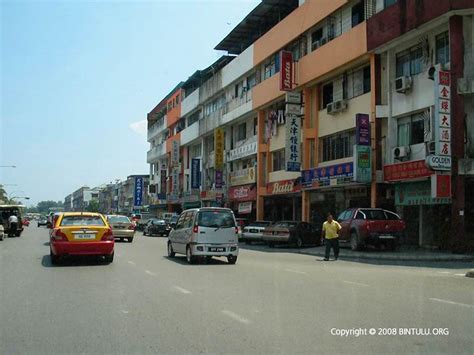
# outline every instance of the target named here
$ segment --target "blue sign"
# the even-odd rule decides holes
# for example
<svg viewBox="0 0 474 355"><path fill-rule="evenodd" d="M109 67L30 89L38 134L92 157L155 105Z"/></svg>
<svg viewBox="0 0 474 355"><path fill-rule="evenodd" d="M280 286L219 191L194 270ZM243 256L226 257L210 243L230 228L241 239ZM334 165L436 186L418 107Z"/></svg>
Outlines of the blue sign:
<svg viewBox="0 0 474 355"><path fill-rule="evenodd" d="M192 159L191 164L191 188L194 189L199 189L200 187L201 174L200 167L200 159Z"/></svg>
<svg viewBox="0 0 474 355"><path fill-rule="evenodd" d="M135 183L134 202L134 206L142 206L143 190L144 186L144 182L142 177L136 177L135 179Z"/></svg>
<svg viewBox="0 0 474 355"><path fill-rule="evenodd" d="M318 186L322 186L329 185L331 179L352 179L353 175L353 162L347 162L349 163L344 163L330 166L310 169L302 171L302 188L310 188L314 185Z"/></svg>

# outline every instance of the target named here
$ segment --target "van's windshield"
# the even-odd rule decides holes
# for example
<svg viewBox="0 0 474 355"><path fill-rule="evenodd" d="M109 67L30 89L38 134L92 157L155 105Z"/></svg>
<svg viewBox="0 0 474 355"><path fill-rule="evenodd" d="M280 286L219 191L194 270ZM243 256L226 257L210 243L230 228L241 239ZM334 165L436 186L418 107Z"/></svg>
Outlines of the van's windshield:
<svg viewBox="0 0 474 355"><path fill-rule="evenodd" d="M235 222L232 213L229 211L200 211L198 215L198 225L204 227L215 227L224 228L235 227Z"/></svg>

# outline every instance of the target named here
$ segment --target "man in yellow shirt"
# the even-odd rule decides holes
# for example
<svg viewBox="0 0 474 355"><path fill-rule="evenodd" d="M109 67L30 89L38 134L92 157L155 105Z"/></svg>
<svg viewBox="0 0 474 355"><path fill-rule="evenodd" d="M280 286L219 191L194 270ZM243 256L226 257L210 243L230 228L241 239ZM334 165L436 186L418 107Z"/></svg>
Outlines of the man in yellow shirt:
<svg viewBox="0 0 474 355"><path fill-rule="evenodd" d="M338 222L334 220L332 214L328 213L327 220L323 223L322 232L322 238L325 238L325 256L324 260L328 262L330 254L330 249L333 248L335 259L337 261L339 254L339 241L338 239L341 228L341 226Z"/></svg>

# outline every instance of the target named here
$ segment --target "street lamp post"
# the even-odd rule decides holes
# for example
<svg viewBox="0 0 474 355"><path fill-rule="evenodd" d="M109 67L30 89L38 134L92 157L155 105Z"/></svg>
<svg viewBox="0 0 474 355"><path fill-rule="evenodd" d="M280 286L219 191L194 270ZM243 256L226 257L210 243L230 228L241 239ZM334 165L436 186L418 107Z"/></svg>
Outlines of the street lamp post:
<svg viewBox="0 0 474 355"><path fill-rule="evenodd" d="M0 168L16 168L16 166L14 165L0 165Z"/></svg>

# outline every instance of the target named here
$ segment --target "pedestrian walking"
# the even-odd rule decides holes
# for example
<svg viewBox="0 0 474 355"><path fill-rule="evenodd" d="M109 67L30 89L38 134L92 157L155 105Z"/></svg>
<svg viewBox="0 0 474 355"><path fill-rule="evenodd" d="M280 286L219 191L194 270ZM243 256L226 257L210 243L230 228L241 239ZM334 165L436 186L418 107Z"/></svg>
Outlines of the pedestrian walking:
<svg viewBox="0 0 474 355"><path fill-rule="evenodd" d="M324 261L328 261L329 259L331 247L333 250L336 261L339 256L339 239L338 241L340 230L341 230L341 226L338 222L334 220L332 215L330 212L327 217L327 221L323 222L322 232L322 236L325 240L325 256Z"/></svg>
<svg viewBox="0 0 474 355"><path fill-rule="evenodd" d="M12 214L8 219L10 233L14 234L15 233L16 233L18 226L18 217L14 214Z"/></svg>

